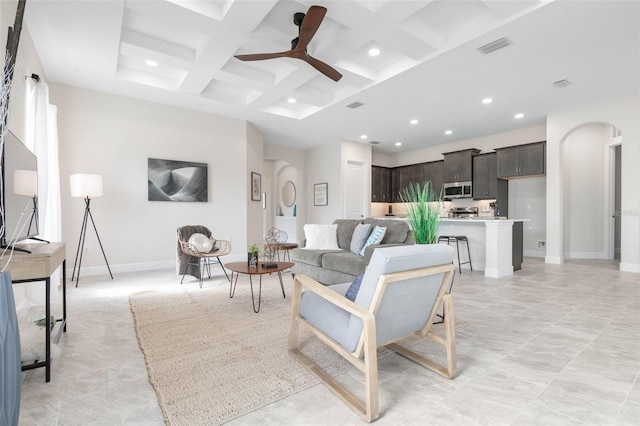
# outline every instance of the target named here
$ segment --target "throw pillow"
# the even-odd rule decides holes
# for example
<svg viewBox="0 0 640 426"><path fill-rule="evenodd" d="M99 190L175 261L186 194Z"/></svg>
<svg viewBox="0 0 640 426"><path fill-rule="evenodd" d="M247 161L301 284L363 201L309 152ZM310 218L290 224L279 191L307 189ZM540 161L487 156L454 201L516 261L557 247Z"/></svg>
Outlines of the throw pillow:
<svg viewBox="0 0 640 426"><path fill-rule="evenodd" d="M337 243L337 225L335 224L330 225L310 224L305 224L303 228L306 240L305 249L326 250L340 250Z"/></svg>
<svg viewBox="0 0 640 426"><path fill-rule="evenodd" d="M370 233L371 229L371 224L358 224L355 229L353 233L352 239L350 245L350 251L354 254L359 254L367 239Z"/></svg>
<svg viewBox="0 0 640 426"><path fill-rule="evenodd" d="M365 244L362 248L359 254L363 257L365 254L365 250L368 246L380 244L382 241L386 232L386 227L375 226L375 227L371 233Z"/></svg>
<svg viewBox="0 0 640 426"><path fill-rule="evenodd" d="M354 302L357 296L363 277L364 273L362 273L357 276L356 277L350 286L345 294L345 297L350 300Z"/></svg>

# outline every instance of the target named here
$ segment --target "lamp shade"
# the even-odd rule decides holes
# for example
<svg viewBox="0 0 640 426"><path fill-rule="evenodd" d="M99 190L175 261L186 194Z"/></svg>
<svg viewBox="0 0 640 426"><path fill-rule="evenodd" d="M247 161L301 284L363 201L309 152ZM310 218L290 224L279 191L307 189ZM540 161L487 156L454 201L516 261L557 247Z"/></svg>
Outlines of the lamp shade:
<svg viewBox="0 0 640 426"><path fill-rule="evenodd" d="M18 170L20 169L14 171L13 182L13 192L18 195L22 195L26 196L33 197L37 196L37 172L32 170Z"/></svg>
<svg viewBox="0 0 640 426"><path fill-rule="evenodd" d="M97 174L75 174L70 176L70 181L71 197L88 197L90 198L99 197L103 196L103 187L102 176Z"/></svg>

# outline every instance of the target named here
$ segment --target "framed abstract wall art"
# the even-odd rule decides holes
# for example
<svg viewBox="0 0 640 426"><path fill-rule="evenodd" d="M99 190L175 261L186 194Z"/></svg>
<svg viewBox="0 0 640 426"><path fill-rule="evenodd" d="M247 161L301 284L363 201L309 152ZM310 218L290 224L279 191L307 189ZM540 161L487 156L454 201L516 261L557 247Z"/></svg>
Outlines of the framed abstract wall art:
<svg viewBox="0 0 640 426"><path fill-rule="evenodd" d="M200 202L208 202L208 165L205 163L148 158L148 201L155 201Z"/></svg>

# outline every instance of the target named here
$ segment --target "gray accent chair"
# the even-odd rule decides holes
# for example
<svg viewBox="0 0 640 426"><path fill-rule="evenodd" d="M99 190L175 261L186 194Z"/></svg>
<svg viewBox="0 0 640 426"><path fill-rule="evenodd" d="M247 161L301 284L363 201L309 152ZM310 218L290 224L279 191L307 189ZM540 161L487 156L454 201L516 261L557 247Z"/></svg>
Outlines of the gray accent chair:
<svg viewBox="0 0 640 426"><path fill-rule="evenodd" d="M291 251L291 260L294 264L291 273L308 275L317 281L326 285L336 284L351 281L358 275L363 273L368 264L375 249L383 247L390 247L400 245L414 244L413 235L406 221L369 218L363 220L355 219L337 219L332 223L338 225L337 232L337 239L339 250L310 250L302 248L298 248ZM376 225L386 227L386 232L381 244L366 247L364 257L350 252L351 240L356 226L360 223L370 223L372 230Z"/></svg>
<svg viewBox="0 0 640 426"><path fill-rule="evenodd" d="M443 244L402 246L376 249L353 302L344 296L351 283L325 286L305 275L295 275L291 325L288 346L290 355L314 374L352 409L369 422L375 420L379 416L377 357L377 347L386 346L403 356L447 378L453 378L456 373L456 359L453 302L449 292L454 273L454 249ZM298 334L300 325L307 328L339 354L365 374L366 401L359 399L322 370L298 349ZM396 343L401 339L412 335L425 336L444 346L446 350L446 368ZM444 337L432 333L432 325L441 305L444 312Z"/></svg>

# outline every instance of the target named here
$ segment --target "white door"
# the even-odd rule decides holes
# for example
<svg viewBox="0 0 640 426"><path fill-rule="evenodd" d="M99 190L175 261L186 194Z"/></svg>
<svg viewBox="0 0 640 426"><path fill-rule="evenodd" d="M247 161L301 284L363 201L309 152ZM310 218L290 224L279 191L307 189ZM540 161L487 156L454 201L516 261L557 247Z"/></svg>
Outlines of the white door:
<svg viewBox="0 0 640 426"><path fill-rule="evenodd" d="M347 161L346 176L345 198L344 202L345 208L345 218L350 219L360 219L364 217L365 213L365 193L366 195L365 186L367 181L365 175L365 164L363 163Z"/></svg>

